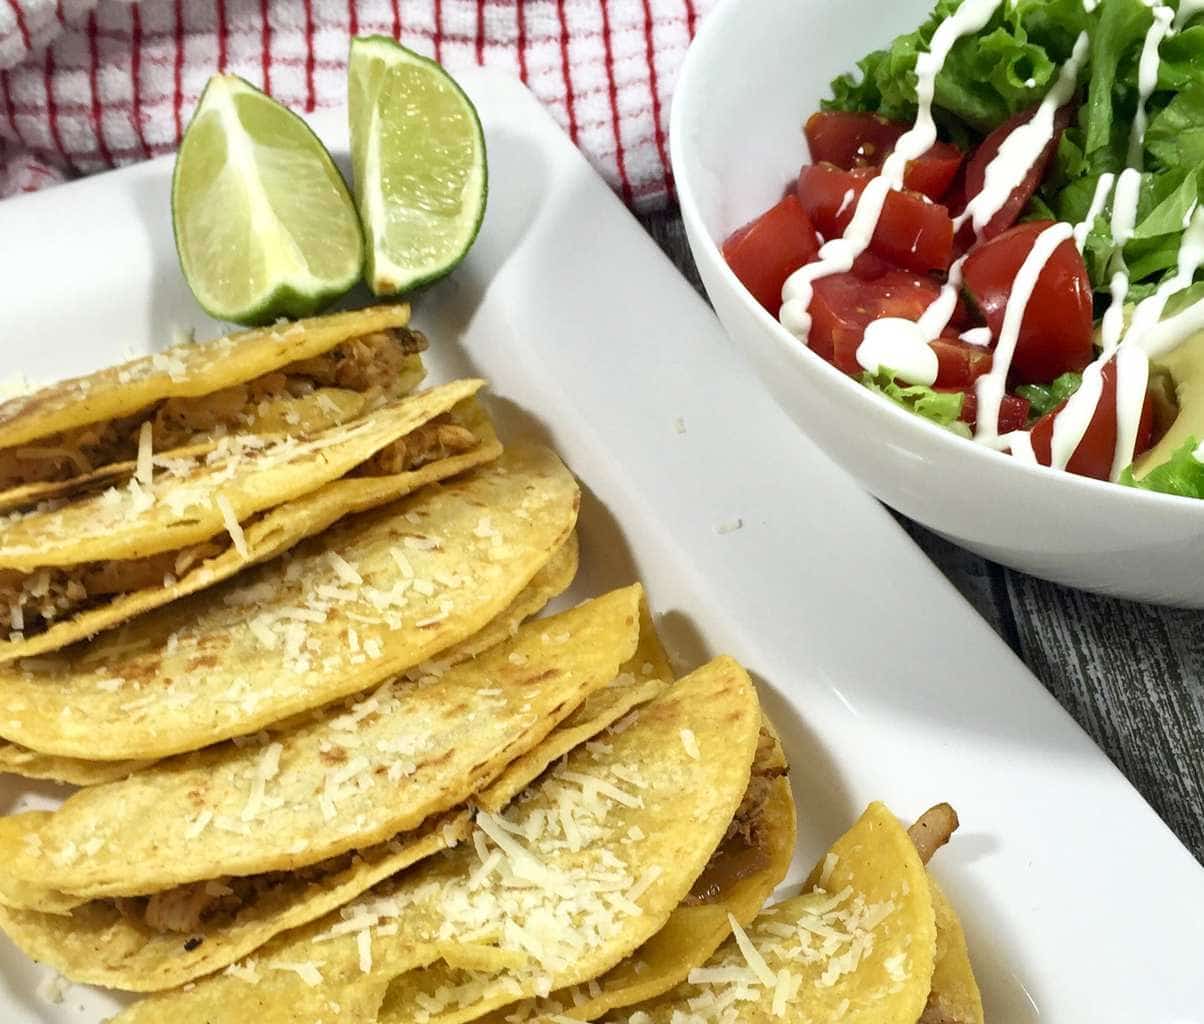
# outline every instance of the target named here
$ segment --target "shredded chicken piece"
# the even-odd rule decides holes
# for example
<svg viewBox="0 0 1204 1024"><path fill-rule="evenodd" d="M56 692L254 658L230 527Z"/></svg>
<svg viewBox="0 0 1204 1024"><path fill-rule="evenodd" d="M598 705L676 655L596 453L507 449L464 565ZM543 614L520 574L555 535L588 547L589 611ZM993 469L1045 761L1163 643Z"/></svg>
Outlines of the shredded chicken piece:
<svg viewBox="0 0 1204 1024"><path fill-rule="evenodd" d="M454 422L448 413L435 418L377 452L374 456L356 468L353 475L362 476L386 476L414 470L422 466L472 449L477 443L477 438L470 430Z"/></svg>
<svg viewBox="0 0 1204 1024"><path fill-rule="evenodd" d="M339 387L364 394L366 401L359 409L371 408L397 395L396 382L401 379L406 358L427 349L427 339L420 333L406 329L391 329L351 339L320 356L295 362L253 380L198 397L167 399L135 414L55 434L18 448L0 450L0 489L31 483L69 480L102 466L135 460L141 423L152 421L154 451L162 452L253 427L261 403L310 394L320 388Z"/></svg>
<svg viewBox="0 0 1204 1024"><path fill-rule="evenodd" d="M118 898L113 901L123 917L157 932L185 934L195 932L204 924L218 918L230 918L272 889L287 882L312 882L346 869L357 854L352 851L318 863L291 871L279 871L244 877L226 877L183 885L148 896Z"/></svg>
<svg viewBox="0 0 1204 1024"><path fill-rule="evenodd" d="M27 574L12 570L0 571L0 629L17 630L28 636L41 631L56 621L78 613L96 603L98 598L163 586L166 576L179 577L199 563L215 556L225 550L229 542L224 536L199 544L138 559L101 561L60 568L46 568Z"/></svg>
<svg viewBox="0 0 1204 1024"><path fill-rule="evenodd" d="M908 830L909 837L916 848L923 863L927 864L935 852L947 843L960 823L953 807L947 803L940 803L927 810Z"/></svg>
<svg viewBox="0 0 1204 1024"><path fill-rule="evenodd" d="M764 728L759 735L749 783L741 803L727 830L724 842L738 836L746 846L761 846L760 828L763 824L763 812L771 791L772 781L789 773L787 768L781 764L777 754L777 743Z"/></svg>
<svg viewBox="0 0 1204 1024"><path fill-rule="evenodd" d="M691 906L709 904L721 901L734 885L769 866L770 837L766 832L765 808L771 794L773 781L788 773L788 768L781 756L776 742L767 731L762 730L747 789L724 838L697 879L684 903Z"/></svg>

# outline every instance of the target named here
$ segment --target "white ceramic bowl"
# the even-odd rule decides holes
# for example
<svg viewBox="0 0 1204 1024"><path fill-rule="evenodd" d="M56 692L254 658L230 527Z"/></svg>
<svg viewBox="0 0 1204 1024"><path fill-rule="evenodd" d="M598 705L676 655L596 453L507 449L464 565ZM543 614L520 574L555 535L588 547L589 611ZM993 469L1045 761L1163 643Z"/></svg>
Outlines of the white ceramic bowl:
<svg viewBox="0 0 1204 1024"><path fill-rule="evenodd" d="M1204 608L1204 501L1154 494L1031 466L957 437L866 390L804 347L750 296L724 262L719 246L728 233L772 205L808 158L801 125L826 94L829 81L866 53L919 25L932 3L924 0L723 0L704 22L679 75L671 118L671 157L686 231L701 276L723 326L754 366L769 391L795 422L868 490L905 515L991 559L1064 584L1145 601Z"/></svg>

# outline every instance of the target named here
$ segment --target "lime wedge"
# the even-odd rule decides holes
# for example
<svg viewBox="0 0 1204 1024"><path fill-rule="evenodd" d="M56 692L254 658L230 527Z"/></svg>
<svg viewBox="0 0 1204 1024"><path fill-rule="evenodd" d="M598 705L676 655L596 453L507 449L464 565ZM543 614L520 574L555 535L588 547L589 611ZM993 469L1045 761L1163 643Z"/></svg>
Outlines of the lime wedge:
<svg viewBox="0 0 1204 1024"><path fill-rule="evenodd" d="M404 293L446 274L461 261L477 235L484 212L487 193L487 166L483 133L475 109L463 91L439 65L404 48L385 36L353 38L349 66L349 105L352 157L359 210L368 242L366 281L377 296Z"/></svg>
<svg viewBox="0 0 1204 1024"><path fill-rule="evenodd" d="M354 206L344 181L324 147L302 119L235 75L214 75L209 81L179 149L173 177L172 206L176 243L182 270L198 302L212 317L243 324L264 324L280 316L301 317L316 312L356 284L363 266L363 239Z"/></svg>

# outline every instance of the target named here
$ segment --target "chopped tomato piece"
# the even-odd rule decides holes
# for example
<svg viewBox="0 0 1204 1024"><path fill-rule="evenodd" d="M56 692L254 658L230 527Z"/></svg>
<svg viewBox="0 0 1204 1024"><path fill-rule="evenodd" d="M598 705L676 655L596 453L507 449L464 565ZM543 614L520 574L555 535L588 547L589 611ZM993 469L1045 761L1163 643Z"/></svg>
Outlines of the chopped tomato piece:
<svg viewBox="0 0 1204 1024"><path fill-rule="evenodd" d="M941 201L957 177L963 161L963 153L955 146L948 143L938 142L922 156L909 162L904 173L904 185L907 189L921 193L936 201Z"/></svg>
<svg viewBox="0 0 1204 1024"><path fill-rule="evenodd" d="M945 336L930 343L938 357L938 374L934 387L960 389L972 386L975 380L992 369L993 356L988 348L972 345L957 338Z"/></svg>
<svg viewBox="0 0 1204 1024"><path fill-rule="evenodd" d="M1040 274L1024 312L1009 376L1018 383L1045 383L1068 371L1081 371L1093 358L1093 323L1092 290L1083 258L1073 240L1068 238L1055 249ZM1052 222L1027 222L973 248L962 269L966 293L983 317L995 338L999 338L1009 297L1018 271L1039 236Z"/></svg>
<svg viewBox="0 0 1204 1024"><path fill-rule="evenodd" d="M919 273L947 270L951 261L953 236L952 221L944 207L934 203L917 193L892 191L887 196L869 248L876 255L901 268ZM803 166L798 183L798 197L809 217L826 239L840 236L851 220L863 191L874 174L863 171L845 171L828 163Z"/></svg>
<svg viewBox="0 0 1204 1024"><path fill-rule="evenodd" d="M939 293L939 286L931 279L903 271L894 270L873 281L865 281L851 273L833 275L814 281L813 298L809 308L812 320L809 342L811 348L845 372L856 376L863 371L856 359L856 352L870 323L883 317L895 317L916 321Z"/></svg>
<svg viewBox="0 0 1204 1024"><path fill-rule="evenodd" d="M1002 233L1014 224L1029 202L1043 178L1063 132L1069 123L1073 112L1071 104L1056 110L1054 117L1054 129L1050 139L1019 185L1015 187L998 211L985 226L979 237L983 239L990 239ZM1036 112L1034 108L1017 114L994 130L973 153L967 165L965 180L965 194L968 200L982 191L985 181L986 169L997 154L1004 140L1018 127L1029 122ZM968 223L966 227L973 239L972 228Z"/></svg>
<svg viewBox="0 0 1204 1024"><path fill-rule="evenodd" d="M1102 367L1102 389L1095 411L1082 439L1066 466L1067 472L1103 480L1109 479L1114 458L1118 428L1116 402L1117 389L1115 360L1110 360ZM1064 401L1036 422L1032 429L1031 442L1038 462L1047 466L1051 464L1051 446L1055 418L1065 405ZM1147 391L1139 423L1135 453L1139 455L1151 447L1154 433L1154 411L1152 399Z"/></svg>
<svg viewBox="0 0 1204 1024"><path fill-rule="evenodd" d="M896 269L891 264L877 256L873 252L866 250L855 259L851 271L857 277L866 281L873 281Z"/></svg>
<svg viewBox="0 0 1204 1024"><path fill-rule="evenodd" d="M796 196L791 194L751 223L733 233L723 245L723 254L732 270L758 302L776 316L781 306L781 290L786 279L795 269L816 259L818 248L815 229Z"/></svg>
<svg viewBox="0 0 1204 1024"><path fill-rule="evenodd" d="M827 162L845 170L880 166L894 149L900 137L912 127L908 124L889 121L875 114L820 111L810 116L804 128L813 163ZM963 153L951 144L938 142L922 156L908 163L904 176L904 188L922 193L938 201L945 193L961 166Z"/></svg>
<svg viewBox="0 0 1204 1024"><path fill-rule="evenodd" d="M1001 401L997 429L998 434L1002 434L1023 428L1027 421L1030 405L1027 399L1012 395L1005 395ZM973 390L965 392L960 419L973 429L977 423L977 395Z"/></svg>
<svg viewBox="0 0 1204 1024"><path fill-rule="evenodd" d="M910 125L890 121L875 114L820 111L812 115L805 124L804 131L813 162L828 162L845 169L880 165Z"/></svg>

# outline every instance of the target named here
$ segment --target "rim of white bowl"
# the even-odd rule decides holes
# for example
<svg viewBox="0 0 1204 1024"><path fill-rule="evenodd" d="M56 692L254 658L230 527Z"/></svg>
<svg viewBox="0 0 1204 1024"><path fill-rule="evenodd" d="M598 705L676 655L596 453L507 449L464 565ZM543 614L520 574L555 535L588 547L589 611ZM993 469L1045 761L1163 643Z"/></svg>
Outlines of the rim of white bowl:
<svg viewBox="0 0 1204 1024"><path fill-rule="evenodd" d="M755 300L731 270L701 216L688 163L683 152L685 131L683 125L694 97L694 82L705 77L707 67L722 61L721 42L725 26L734 16L746 21L756 0L721 0L704 19L684 58L675 86L669 121L670 162L683 220L694 227L693 236L705 239L702 254L692 245L694 260L706 259L745 307L767 327L779 348L801 367L819 370L833 388L841 389L851 402L876 415L886 415L899 429L918 432L956 457L979 460L982 465L1041 479L1056 487L1079 490L1100 500L1130 502L1168 509L1197 508L1197 514L1204 514L1204 499L1169 494L1099 480L1040 465L1032 465L957 435L880 397L803 345Z"/></svg>

